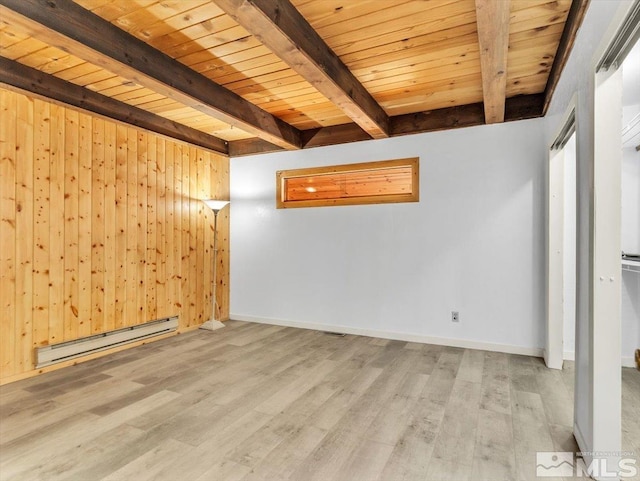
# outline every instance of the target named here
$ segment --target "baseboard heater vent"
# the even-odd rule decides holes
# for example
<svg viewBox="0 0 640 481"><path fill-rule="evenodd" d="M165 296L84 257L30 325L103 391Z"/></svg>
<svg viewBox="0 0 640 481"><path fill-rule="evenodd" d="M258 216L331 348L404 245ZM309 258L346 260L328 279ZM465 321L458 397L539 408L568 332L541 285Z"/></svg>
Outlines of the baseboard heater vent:
<svg viewBox="0 0 640 481"><path fill-rule="evenodd" d="M36 349L37 368L43 367L93 353L175 331L178 326L178 316L157 320L143 324L107 332L75 340L42 347Z"/></svg>

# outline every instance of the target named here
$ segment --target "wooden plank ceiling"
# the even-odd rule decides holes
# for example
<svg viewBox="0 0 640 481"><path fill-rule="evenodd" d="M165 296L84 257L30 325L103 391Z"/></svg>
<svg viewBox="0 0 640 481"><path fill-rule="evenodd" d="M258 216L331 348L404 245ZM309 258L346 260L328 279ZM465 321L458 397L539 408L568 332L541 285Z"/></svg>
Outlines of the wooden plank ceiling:
<svg viewBox="0 0 640 481"><path fill-rule="evenodd" d="M534 117L543 115L586 9L588 0L65 0L0 0L0 82L11 88L25 90L233 156L280 149L293 149Z"/></svg>

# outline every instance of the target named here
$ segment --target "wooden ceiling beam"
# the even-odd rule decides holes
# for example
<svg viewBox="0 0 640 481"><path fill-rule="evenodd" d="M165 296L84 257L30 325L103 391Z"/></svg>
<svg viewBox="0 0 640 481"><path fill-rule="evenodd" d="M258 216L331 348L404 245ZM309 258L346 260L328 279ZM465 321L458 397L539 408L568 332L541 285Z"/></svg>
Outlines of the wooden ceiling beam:
<svg viewBox="0 0 640 481"><path fill-rule="evenodd" d="M251 138L247 139L243 139L231 141L229 143L229 156L230 158L274 152L281 152L283 149L275 145L269 143L258 138Z"/></svg>
<svg viewBox="0 0 640 481"><path fill-rule="evenodd" d="M301 148L300 131L241 97L115 26L70 0L0 0L0 17L5 23L17 25L33 37L134 82L263 139L287 149Z"/></svg>
<svg viewBox="0 0 640 481"><path fill-rule="evenodd" d="M488 124L504 122L506 95L507 73L507 59L509 39L510 0L475 0L481 66L485 121Z"/></svg>
<svg viewBox="0 0 640 481"><path fill-rule="evenodd" d="M384 138L389 136L389 119L385 111L291 3L287 0L212 0L221 8L332 102L373 138Z"/></svg>
<svg viewBox="0 0 640 481"><path fill-rule="evenodd" d="M470 104L390 117L390 137L484 125L485 117L483 103ZM365 140L370 140L370 136L355 123L345 124L302 131L304 149ZM537 118L543 115L544 94L532 94L519 96L507 99L505 103L504 122ZM229 157L234 157L279 151L283 149L258 139L246 139L229 142Z"/></svg>
<svg viewBox="0 0 640 481"><path fill-rule="evenodd" d="M186 142L221 154L228 155L228 145L226 141L198 130L188 127L152 113L108 97L6 58L0 56L0 83L10 87L86 111L131 125L168 137Z"/></svg>
<svg viewBox="0 0 640 481"><path fill-rule="evenodd" d="M482 103L475 103L466 105L443 108L434 110L401 115L392 117L391 121L392 135L396 136L444 130L480 125L484 123L484 112Z"/></svg>
<svg viewBox="0 0 640 481"><path fill-rule="evenodd" d="M506 99L505 111L505 121L514 121L542 117L544 116L544 94L538 94L522 95Z"/></svg>
<svg viewBox="0 0 640 481"><path fill-rule="evenodd" d="M581 25L588 7L590 0L573 0L565 23L563 31L547 81L544 93L544 100L543 113L545 116L560 77L574 44L578 29Z"/></svg>
<svg viewBox="0 0 640 481"><path fill-rule="evenodd" d="M302 131L303 144L303 148L310 148L320 146L355 142L367 140L371 140L373 138L356 123L347 124L332 126Z"/></svg>

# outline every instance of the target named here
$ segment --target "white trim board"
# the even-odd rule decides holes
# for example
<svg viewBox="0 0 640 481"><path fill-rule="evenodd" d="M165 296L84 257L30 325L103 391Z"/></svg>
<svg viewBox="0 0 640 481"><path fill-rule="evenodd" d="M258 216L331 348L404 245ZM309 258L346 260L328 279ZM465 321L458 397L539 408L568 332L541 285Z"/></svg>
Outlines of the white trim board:
<svg viewBox="0 0 640 481"><path fill-rule="evenodd" d="M623 356L621 359L621 366L625 367L636 368L634 357L627 357ZM563 360L575 361L575 351L564 351L563 356Z"/></svg>
<svg viewBox="0 0 640 481"><path fill-rule="evenodd" d="M386 339L421 343L473 349L538 357L542 357L543 353L542 348L534 348L487 342L464 339L459 339L436 337L400 332L386 331L319 323L285 320L238 314L231 314L230 319L235 320L281 326L342 333Z"/></svg>

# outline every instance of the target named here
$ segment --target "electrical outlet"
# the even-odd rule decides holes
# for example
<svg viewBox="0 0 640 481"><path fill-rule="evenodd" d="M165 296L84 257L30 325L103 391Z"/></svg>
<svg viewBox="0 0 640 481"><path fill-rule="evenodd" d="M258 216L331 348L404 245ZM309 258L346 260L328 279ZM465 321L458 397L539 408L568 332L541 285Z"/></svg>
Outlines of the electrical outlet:
<svg viewBox="0 0 640 481"><path fill-rule="evenodd" d="M451 314L451 321L456 323L459 322L459 312L457 311L452 311Z"/></svg>

